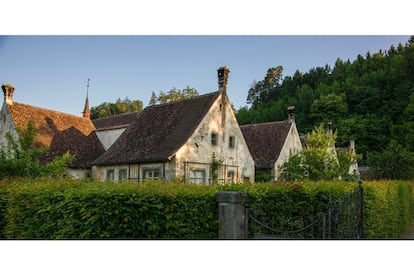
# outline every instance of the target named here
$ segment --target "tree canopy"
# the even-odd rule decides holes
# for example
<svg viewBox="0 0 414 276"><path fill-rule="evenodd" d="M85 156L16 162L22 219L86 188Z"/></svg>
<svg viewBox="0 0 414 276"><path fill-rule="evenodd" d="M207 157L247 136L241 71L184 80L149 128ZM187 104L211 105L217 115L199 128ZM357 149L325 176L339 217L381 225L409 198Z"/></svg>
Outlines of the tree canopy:
<svg viewBox="0 0 414 276"><path fill-rule="evenodd" d="M131 100L127 97L122 100L118 98L115 103L106 102L102 103L97 106L91 108L91 119L96 119L116 115L131 112L140 111L144 108L142 100ZM178 89L174 87L167 92L160 91L158 95L153 91L148 105L164 104L180 100L187 99L195 97L199 95L198 91L194 88L187 86L183 89Z"/></svg>
<svg viewBox="0 0 414 276"><path fill-rule="evenodd" d="M121 114L131 112L139 111L143 109L143 105L142 101L138 100L131 100L127 97L123 100L119 98L118 98L115 103L111 103L105 102L97 106L91 108L91 119L95 119L109 116Z"/></svg>
<svg viewBox="0 0 414 276"><path fill-rule="evenodd" d="M299 131L303 134L310 132L314 126L331 121L335 129L339 129L337 140L338 146L346 146L351 139L355 139L358 152L363 154L363 163L368 164L368 152L383 152L393 139L406 150L414 151L414 126L413 122L414 114L414 36L404 45L400 44L396 47L391 45L389 50L381 50L373 54L368 52L365 56L359 54L354 61L337 59L333 68L327 65L313 68L306 72L296 71L293 76L287 76L277 81L277 85L266 85L269 78L269 72L247 92L249 106L243 107L238 110L236 115L240 125L282 120L287 118L287 106L296 105L296 122Z"/></svg>
<svg viewBox="0 0 414 276"><path fill-rule="evenodd" d="M351 165L355 163L360 158L356 153L351 150L346 151L337 149L335 148L337 133L329 130L326 130L323 123L313 129L306 137L306 145L302 152L299 153L290 157L288 161L280 167L281 171L281 178L284 180L302 180L307 179L315 181L322 180L349 179L356 177L354 174L349 172Z"/></svg>
<svg viewBox="0 0 414 276"><path fill-rule="evenodd" d="M164 104L172 102L195 97L199 95L198 91L194 88L187 86L187 87L181 90L174 87L167 92L160 91L157 96L155 92L153 90L150 100L149 105L162 104Z"/></svg>

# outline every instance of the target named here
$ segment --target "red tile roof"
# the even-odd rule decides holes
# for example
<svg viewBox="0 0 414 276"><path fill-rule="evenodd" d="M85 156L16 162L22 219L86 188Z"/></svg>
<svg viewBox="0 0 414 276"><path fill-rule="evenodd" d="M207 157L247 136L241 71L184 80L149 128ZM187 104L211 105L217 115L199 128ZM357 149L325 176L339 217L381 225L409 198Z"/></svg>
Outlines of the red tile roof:
<svg viewBox="0 0 414 276"><path fill-rule="evenodd" d="M89 167L92 161L104 152L104 150L94 132L95 128L90 119L55 111L29 105L14 102L8 106L15 124L19 128L26 128L29 121L33 121L34 126L37 131L34 142L35 146L40 147L40 146L49 148L49 152L42 156L41 161L43 163L51 160L55 157L60 156L68 151L76 157L72 165L74 167Z"/></svg>

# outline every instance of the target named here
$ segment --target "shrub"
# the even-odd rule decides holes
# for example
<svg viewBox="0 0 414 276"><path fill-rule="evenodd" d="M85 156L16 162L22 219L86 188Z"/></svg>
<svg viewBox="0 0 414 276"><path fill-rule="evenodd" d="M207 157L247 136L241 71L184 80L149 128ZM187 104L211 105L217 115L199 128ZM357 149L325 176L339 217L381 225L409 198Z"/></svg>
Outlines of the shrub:
<svg viewBox="0 0 414 276"><path fill-rule="evenodd" d="M381 181L379 182L366 182L364 185L364 227L365 237L375 239L380 239L399 238L402 233L409 226L410 222L414 215L414 201L412 183L400 181Z"/></svg>
<svg viewBox="0 0 414 276"><path fill-rule="evenodd" d="M124 183L120 184L73 181L55 181L47 180L43 182L28 181L20 186L10 190L7 217L8 223L5 233L7 238L16 239L146 239L150 238L165 239L183 239L216 238L218 226L217 207L214 189L193 185L168 184L159 182L151 182L142 184L132 183Z"/></svg>
<svg viewBox="0 0 414 276"><path fill-rule="evenodd" d="M0 238L17 239L215 239L218 235L218 206L215 195L220 191L240 191L249 193L249 199L245 204L247 208L254 209L257 215L280 222L285 222L293 218L300 218L327 211L329 201L338 199L355 188L358 183L352 182L330 181L323 182L239 184L204 186L150 181L143 183L110 183L44 178L29 179L23 178L0 181ZM364 182L364 238L375 239L399 238L401 234L408 226L414 215L414 190L411 182L396 181Z"/></svg>

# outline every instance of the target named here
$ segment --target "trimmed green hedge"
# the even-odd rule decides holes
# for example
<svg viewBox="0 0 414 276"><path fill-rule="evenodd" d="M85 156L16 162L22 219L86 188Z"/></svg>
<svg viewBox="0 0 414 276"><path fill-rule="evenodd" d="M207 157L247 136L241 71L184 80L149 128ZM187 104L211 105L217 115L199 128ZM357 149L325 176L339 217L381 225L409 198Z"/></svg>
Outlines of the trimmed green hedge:
<svg viewBox="0 0 414 276"><path fill-rule="evenodd" d="M215 239L218 235L218 206L215 195L220 191L242 191L250 194L246 207L254 209L258 215L269 217L279 221L292 217L299 217L326 211L330 199L336 199L353 190L358 184L353 182L312 182L276 184L272 183L250 184L237 184L218 186L209 186L187 185L177 183L151 182L142 184L132 183L108 183L81 181L41 179L17 179L0 181L0 238L5 239ZM414 190L411 182L394 181L364 182L364 237L373 239L398 238L407 227L414 216Z"/></svg>
<svg viewBox="0 0 414 276"><path fill-rule="evenodd" d="M410 223L414 216L414 191L412 182L396 181L381 181L379 182L368 182L364 183L364 233L366 238L377 239L386 239L399 238L404 231L409 227Z"/></svg>
<svg viewBox="0 0 414 276"><path fill-rule="evenodd" d="M9 239L147 239L151 238L160 239L208 239L217 238L218 227L217 206L215 199L216 192L212 188L192 185L167 184L160 182L152 182L147 184L125 183L120 184L74 181L25 180L19 185L12 183L13 188L8 189L8 205L5 216L8 222L3 235Z"/></svg>

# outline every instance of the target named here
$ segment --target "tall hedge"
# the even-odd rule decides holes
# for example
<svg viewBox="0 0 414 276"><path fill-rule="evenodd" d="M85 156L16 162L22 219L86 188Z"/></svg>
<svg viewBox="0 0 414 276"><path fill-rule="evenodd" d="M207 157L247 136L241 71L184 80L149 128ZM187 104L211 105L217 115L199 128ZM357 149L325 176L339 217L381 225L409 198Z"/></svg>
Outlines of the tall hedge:
<svg viewBox="0 0 414 276"><path fill-rule="evenodd" d="M28 181L13 189L9 189L8 196L8 204L6 218L8 222L5 232L5 237L11 239L158 239L206 239L217 238L218 220L214 189L195 185L185 186L176 184L168 185L158 182L152 182L147 184L127 183L118 184L110 183L94 183L70 181L47 181L43 180L38 182L34 181Z"/></svg>
<svg viewBox="0 0 414 276"><path fill-rule="evenodd" d="M382 181L378 182L368 182L364 183L364 230L366 238L379 239L399 238L404 231L406 230L414 216L414 191L412 182L394 181Z"/></svg>
<svg viewBox="0 0 414 276"><path fill-rule="evenodd" d="M245 204L247 208L254 209L258 215L280 221L286 220L290 217L303 217L320 212L326 211L330 199L337 199L357 186L356 182L327 182L240 184L209 186L185 185L177 183L151 182L141 184L135 183L109 183L45 179L16 179L0 181L0 238L5 239L216 239L218 235L218 206L215 195L220 191L241 191L249 193L249 199ZM407 227L414 216L414 191L412 182L391 181L364 182L364 237L373 239L398 238Z"/></svg>

